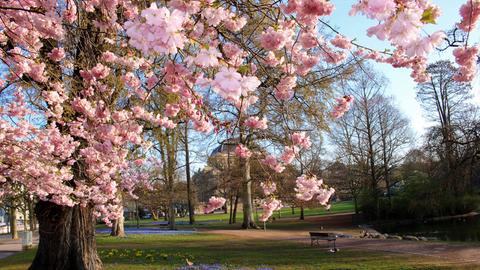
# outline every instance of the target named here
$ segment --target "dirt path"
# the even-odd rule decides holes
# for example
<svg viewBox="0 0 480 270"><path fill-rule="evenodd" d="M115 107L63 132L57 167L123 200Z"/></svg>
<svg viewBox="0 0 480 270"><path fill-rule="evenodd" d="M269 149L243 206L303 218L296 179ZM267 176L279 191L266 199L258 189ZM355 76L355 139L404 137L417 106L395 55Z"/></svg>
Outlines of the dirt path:
<svg viewBox="0 0 480 270"><path fill-rule="evenodd" d="M339 238L336 245L341 249L346 249L365 250L406 254L425 256L441 260L446 260L450 263L469 264L478 264L480 270L480 245L470 244L461 244L442 242L429 242L400 240L364 239L358 237L361 231L358 227L350 226L345 222L348 218L345 214L336 216L316 217L309 220L312 224L312 228L319 228L321 223L327 231L348 234L354 236L353 238ZM309 246L310 242L308 234L309 228L299 230L269 230L265 231L261 230L205 230L211 233L230 235L241 238L250 239L257 239L277 241L295 241L304 243Z"/></svg>

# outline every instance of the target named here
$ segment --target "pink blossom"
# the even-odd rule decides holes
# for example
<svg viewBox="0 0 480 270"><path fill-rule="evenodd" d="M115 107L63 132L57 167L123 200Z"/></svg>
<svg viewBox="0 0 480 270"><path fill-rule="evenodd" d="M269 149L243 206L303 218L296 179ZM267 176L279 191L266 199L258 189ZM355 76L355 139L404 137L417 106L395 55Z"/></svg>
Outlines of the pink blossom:
<svg viewBox="0 0 480 270"><path fill-rule="evenodd" d="M243 59L247 54L239 47L235 44L230 42L223 45L223 51L226 57L232 61L229 62L233 65L237 66L243 63L244 59Z"/></svg>
<svg viewBox="0 0 480 270"><path fill-rule="evenodd" d="M202 49L197 55L194 59L193 62L197 65L204 68L209 67L214 67L218 66L219 62L218 63L218 58L221 58L221 54L216 48L212 47L208 49Z"/></svg>
<svg viewBox="0 0 480 270"><path fill-rule="evenodd" d="M354 100L354 97L350 95L348 95L337 99L337 104L334 108L332 112L332 116L336 118L339 118L343 116L350 108L350 107Z"/></svg>
<svg viewBox="0 0 480 270"><path fill-rule="evenodd" d="M270 66L273 67L274 67L283 63L284 62L284 58L283 56L279 59L276 58L275 53L274 53L271 51L270 50L267 54L267 56L265 58L265 63Z"/></svg>
<svg viewBox="0 0 480 270"><path fill-rule="evenodd" d="M76 20L77 16L77 11L76 2L75 4L74 0L67 0L66 3L67 3L67 7L63 14L63 18L69 23L73 23Z"/></svg>
<svg viewBox="0 0 480 270"><path fill-rule="evenodd" d="M277 188L275 183L273 182L261 182L260 185L263 191L264 195L268 196L272 194L276 191Z"/></svg>
<svg viewBox="0 0 480 270"><path fill-rule="evenodd" d="M465 32L469 32L476 28L477 23L480 18L480 1L476 0L467 0L466 3L461 6L460 10L460 14L463 20L459 23L456 25Z"/></svg>
<svg viewBox="0 0 480 270"><path fill-rule="evenodd" d="M244 17L241 17L237 18L231 18L224 21L224 24L227 29L233 32L237 32L241 30L246 24L247 23L247 19Z"/></svg>
<svg viewBox="0 0 480 270"><path fill-rule="evenodd" d="M285 168L284 166L277 161L276 157L272 156L274 155L269 155L264 159L263 158L262 163L268 166L273 170L278 173L282 173Z"/></svg>
<svg viewBox="0 0 480 270"><path fill-rule="evenodd" d="M259 117L255 116L250 116L245 122L245 126L246 126L253 129L259 129L264 130L268 128L267 123L267 119L265 118L259 119Z"/></svg>
<svg viewBox="0 0 480 270"><path fill-rule="evenodd" d="M303 48L307 49L317 47L320 43L320 42L315 31L313 29L309 31L302 31L299 38L299 41Z"/></svg>
<svg viewBox="0 0 480 270"><path fill-rule="evenodd" d="M269 28L260 35L260 40L261 46L267 50L272 51L278 50L284 47L289 39L290 39L292 35L292 31L280 29L276 30L270 26Z"/></svg>
<svg viewBox="0 0 480 270"><path fill-rule="evenodd" d="M320 193L320 190L323 183L323 179L317 179L316 176L310 176L302 175L296 179L296 186L295 191L297 192L296 197L301 200L305 201L309 201L310 200L316 195Z"/></svg>
<svg viewBox="0 0 480 270"><path fill-rule="evenodd" d="M101 58L102 60L103 61L108 63L112 63L116 61L118 57L113 53L109 51L107 51L103 53Z"/></svg>
<svg viewBox="0 0 480 270"><path fill-rule="evenodd" d="M477 66L477 57L479 53L479 50L477 46L471 47L464 47L456 48L453 52L456 62L460 67L458 72L454 78L457 81L470 81L474 79L477 69L476 64Z"/></svg>
<svg viewBox="0 0 480 270"><path fill-rule="evenodd" d="M259 221L264 222L265 222L272 216L274 211L279 210L283 207L281 201L274 198L269 198L262 203L263 212L260 218L259 217Z"/></svg>
<svg viewBox="0 0 480 270"><path fill-rule="evenodd" d="M142 11L141 15L145 20L145 22L135 21L127 21L124 26L125 26L127 35L130 37L130 45L140 50L145 54L150 53L172 54L177 52L177 48L183 48L186 41L186 36L181 32L184 30L182 26L186 20L185 12L175 9L172 12L168 9L164 7L158 8L155 3L152 3L150 7Z"/></svg>
<svg viewBox="0 0 480 270"><path fill-rule="evenodd" d="M212 196L209 200L205 208L204 209L204 213L207 214L212 212L220 208L225 204L226 200L225 198Z"/></svg>
<svg viewBox="0 0 480 270"><path fill-rule="evenodd" d="M296 132L291 135L291 139L294 145L306 149L310 148L311 144L310 137L305 133L307 132Z"/></svg>
<svg viewBox="0 0 480 270"><path fill-rule="evenodd" d="M298 0L289 0L288 2L287 0L287 5L283 4L281 4L281 7L284 13L286 14L290 14L296 12L300 5L300 1Z"/></svg>
<svg viewBox="0 0 480 270"><path fill-rule="evenodd" d="M285 146L284 152L282 154L280 158L284 164L288 164L292 163L295 157L299 150L298 147L294 146Z"/></svg>
<svg viewBox="0 0 480 270"><path fill-rule="evenodd" d="M396 9L396 5L394 0L369 0L367 1L363 1L359 4L357 5L364 5L363 9L362 10L366 15L368 17L372 19L383 20L384 20L388 18L394 14ZM354 9L360 7L358 6L354 6Z"/></svg>
<svg viewBox="0 0 480 270"><path fill-rule="evenodd" d="M223 8L219 8L207 7L209 8L205 8L202 12L202 15L205 19L207 23L211 26L216 27L223 21L228 19L233 15Z"/></svg>
<svg viewBox="0 0 480 270"><path fill-rule="evenodd" d="M166 104L165 113L166 116L169 117L174 117L178 114L180 110L180 106L177 104Z"/></svg>
<svg viewBox="0 0 480 270"><path fill-rule="evenodd" d="M395 21L392 23L389 37L394 44L399 45L404 47L408 47L412 42L416 40L418 36L420 31L421 21L420 21L422 13L421 10L415 10L409 9L398 13Z"/></svg>
<svg viewBox="0 0 480 270"><path fill-rule="evenodd" d="M320 16L324 16L331 15L335 8L331 1L325 0L302 0L299 5L297 9L298 20L302 23L306 25L314 25Z"/></svg>
<svg viewBox="0 0 480 270"><path fill-rule="evenodd" d="M53 61L58 61L56 62L63 60L65 56L65 52L63 48L54 48L49 54L48 52L48 57Z"/></svg>
<svg viewBox="0 0 480 270"><path fill-rule="evenodd" d="M293 89L296 85L296 79L298 79L294 76L287 76L289 77L282 78L276 88L275 95L277 99L282 100L288 100L292 98L294 93Z"/></svg>
<svg viewBox="0 0 480 270"><path fill-rule="evenodd" d="M135 74L131 72L127 72L122 78L125 84L129 87L133 89L137 89L141 86L141 82L140 81Z"/></svg>
<svg viewBox="0 0 480 270"><path fill-rule="evenodd" d="M45 82L49 79L45 76L45 67L46 67L45 63L32 63L30 66L30 70L28 73L30 77L34 80L38 82Z"/></svg>
<svg viewBox="0 0 480 270"><path fill-rule="evenodd" d="M406 51L406 54L410 57L418 56L421 57L427 57L430 52L436 47L442 43L446 37L445 33L442 31L437 31L430 36L425 38L422 38L412 42L409 46Z"/></svg>
<svg viewBox="0 0 480 270"><path fill-rule="evenodd" d="M336 37L330 41L332 45L333 45L338 48L345 49L351 49L352 45L349 40L344 37L340 35L336 35Z"/></svg>
<svg viewBox="0 0 480 270"><path fill-rule="evenodd" d="M331 196L335 193L335 189L331 188L327 188L329 189L320 189L319 193L318 194L316 199L318 200L321 205L327 206L328 204L328 202Z"/></svg>
<svg viewBox="0 0 480 270"><path fill-rule="evenodd" d="M219 95L226 99L238 100L240 97L242 92L241 85L242 76L235 69L222 67L218 73L215 76L214 82L216 86L214 89Z"/></svg>
<svg viewBox="0 0 480 270"><path fill-rule="evenodd" d="M103 79L107 77L110 73L110 68L109 68L105 66L100 63L98 63L95 67L91 69L91 72L92 76L98 79Z"/></svg>
<svg viewBox="0 0 480 270"><path fill-rule="evenodd" d="M259 79L255 76L243 76L241 80L241 84L242 94L244 96L248 96L249 93L253 92L259 87L261 83Z"/></svg>
<svg viewBox="0 0 480 270"><path fill-rule="evenodd" d="M331 1L325 0L303 0L301 3L301 7L300 11L301 15L307 15L322 16L331 15L335 8Z"/></svg>
<svg viewBox="0 0 480 270"><path fill-rule="evenodd" d="M194 124L194 129L197 131L205 133L209 133L212 129L213 128L210 122L209 122L205 120L196 120L192 123Z"/></svg>
<svg viewBox="0 0 480 270"><path fill-rule="evenodd" d="M251 157L252 153L247 147L242 144L238 144L235 149L235 154L239 157L245 159L249 158Z"/></svg>

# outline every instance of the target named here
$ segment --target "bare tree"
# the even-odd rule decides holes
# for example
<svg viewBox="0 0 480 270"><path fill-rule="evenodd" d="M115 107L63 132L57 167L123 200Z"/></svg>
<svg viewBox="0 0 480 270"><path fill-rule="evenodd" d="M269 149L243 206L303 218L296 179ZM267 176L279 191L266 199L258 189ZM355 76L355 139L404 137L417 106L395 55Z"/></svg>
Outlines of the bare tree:
<svg viewBox="0 0 480 270"><path fill-rule="evenodd" d="M467 190L469 174L465 171L472 170L466 168L466 164L474 162L472 159L477 155L475 149L475 126L478 121L477 108L470 102L472 96L471 92L472 88L469 83L458 82L453 79L457 71L450 61L439 61L430 65L427 70L431 75L431 81L418 85L418 92L417 97L426 112L426 116L435 124L429 131L426 138L426 150L433 154L433 158L438 160L435 177L439 179L445 189L450 191L457 195L464 193Z"/></svg>
<svg viewBox="0 0 480 270"><path fill-rule="evenodd" d="M388 82L384 77L367 66L362 66L344 85L344 91L354 96L355 100L354 106L345 116L334 123L329 136L337 148L338 160L346 165L351 174L345 181L350 181L353 196L358 196L358 180L352 180L356 177L362 180L362 189L368 192L371 203L370 208L379 216L378 205L381 194L382 186L390 196L390 188L395 183L392 178L392 172L399 164L402 158L402 153L408 145L411 137L409 129L409 123L394 105L392 99L385 96L384 90Z"/></svg>

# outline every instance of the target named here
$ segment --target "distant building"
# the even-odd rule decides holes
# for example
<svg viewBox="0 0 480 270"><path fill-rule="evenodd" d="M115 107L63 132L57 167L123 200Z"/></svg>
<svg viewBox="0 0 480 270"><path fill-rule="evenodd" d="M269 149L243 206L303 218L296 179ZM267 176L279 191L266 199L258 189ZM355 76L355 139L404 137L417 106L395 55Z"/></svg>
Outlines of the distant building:
<svg viewBox="0 0 480 270"><path fill-rule="evenodd" d="M200 202L207 202L211 196L219 195L217 190L221 189L221 174L228 166L229 161L232 167L234 167L236 157L235 154L235 149L239 142L239 140L234 138L232 139L228 139L220 143L221 144L212 151L209 157L208 164L203 169L196 172L192 178L194 184L196 188L197 200Z"/></svg>

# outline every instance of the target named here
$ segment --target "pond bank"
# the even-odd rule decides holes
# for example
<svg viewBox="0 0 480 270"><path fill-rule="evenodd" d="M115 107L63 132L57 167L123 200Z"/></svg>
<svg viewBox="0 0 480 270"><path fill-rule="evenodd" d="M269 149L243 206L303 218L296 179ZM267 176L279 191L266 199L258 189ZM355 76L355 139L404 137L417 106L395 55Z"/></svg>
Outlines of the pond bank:
<svg viewBox="0 0 480 270"><path fill-rule="evenodd" d="M408 235L418 237L423 237L434 240L468 242L480 242L480 215L476 212L472 212L465 214L452 216L438 217L421 220L407 220L380 222L374 223L370 226L383 234Z"/></svg>

